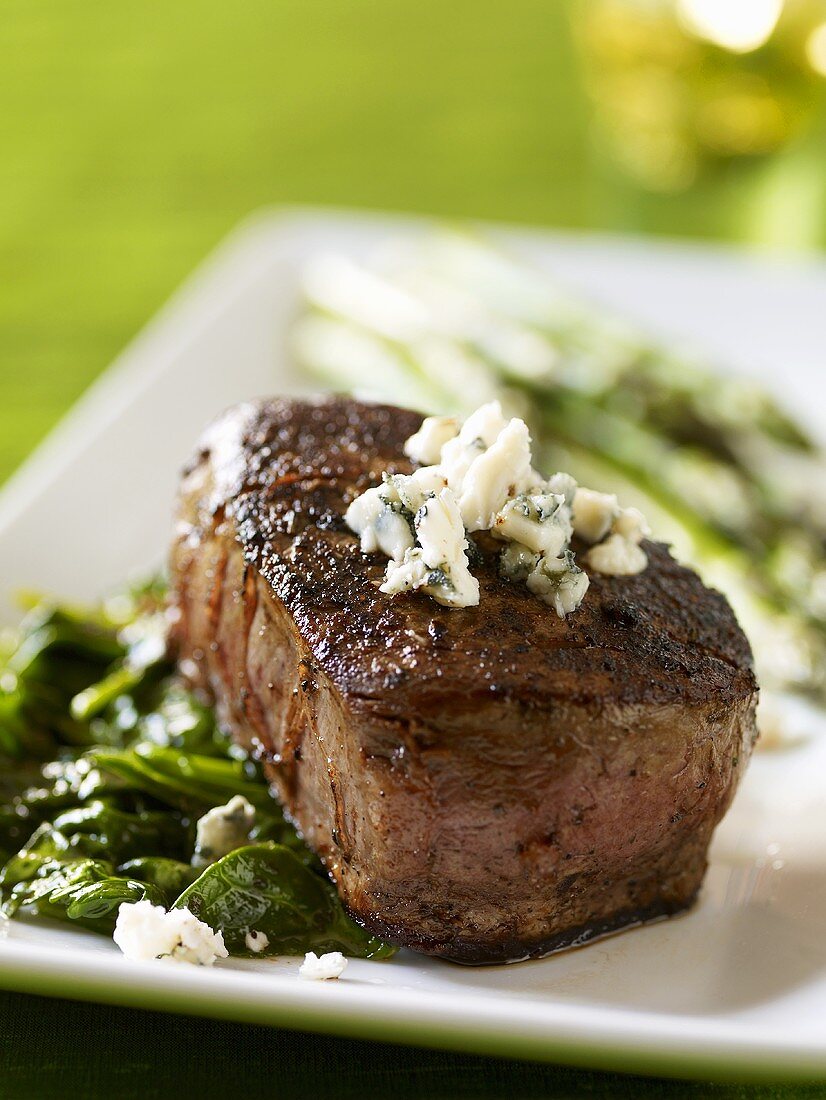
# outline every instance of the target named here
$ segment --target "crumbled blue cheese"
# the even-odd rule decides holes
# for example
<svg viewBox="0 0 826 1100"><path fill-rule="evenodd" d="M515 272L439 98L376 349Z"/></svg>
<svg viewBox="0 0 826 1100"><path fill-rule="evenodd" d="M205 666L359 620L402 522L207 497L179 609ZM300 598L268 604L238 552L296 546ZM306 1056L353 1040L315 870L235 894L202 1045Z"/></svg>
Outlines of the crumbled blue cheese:
<svg viewBox="0 0 826 1100"><path fill-rule="evenodd" d="M488 530L493 526L496 515L505 505L510 498L524 492L531 487L534 477L531 462L530 436L525 422L514 417L499 433L493 443L475 457L468 467L457 495L462 518L468 531Z"/></svg>
<svg viewBox="0 0 826 1100"><path fill-rule="evenodd" d="M205 866L247 843L251 831L255 822L255 808L241 795L232 797L227 804L212 808L196 822L196 844L192 862L194 866Z"/></svg>
<svg viewBox="0 0 826 1100"><path fill-rule="evenodd" d="M303 962L299 968L298 975L303 980L334 980L340 978L347 966L348 961L342 953L338 952L323 953L320 957L311 951L306 954Z"/></svg>
<svg viewBox="0 0 826 1100"><path fill-rule="evenodd" d="M384 475L382 485L369 489L350 504L344 519L351 529L360 535L361 549L365 554L380 551L392 559L402 559L406 550L412 549L415 543L414 517L426 498L447 486L446 478L437 468L431 466L418 469L411 475Z"/></svg>
<svg viewBox="0 0 826 1100"><path fill-rule="evenodd" d="M556 557L568 546L572 533L570 513L565 504L565 495L546 492L523 493L509 499L495 516L490 531L495 537L525 546L532 552Z"/></svg>
<svg viewBox="0 0 826 1100"><path fill-rule="evenodd" d="M145 900L134 903L125 903L120 906L113 936L114 941L127 958L139 961L161 959L184 962L210 967L217 959L229 957L221 933L217 932L201 921L187 908L173 909L168 912L161 906L155 906Z"/></svg>
<svg viewBox="0 0 826 1100"><path fill-rule="evenodd" d="M615 520L620 514L619 504L615 495L578 487L573 500L572 515L573 529L577 536L589 544L598 543L608 535Z"/></svg>
<svg viewBox="0 0 826 1100"><path fill-rule="evenodd" d="M499 560L500 572L504 578L514 583L524 582L537 566L540 556L518 542L511 542L502 550Z"/></svg>
<svg viewBox="0 0 826 1100"><path fill-rule="evenodd" d="M418 545L407 549L401 559L391 559L381 591L391 594L419 589L447 606L471 606L479 603L479 588L477 579L471 574L466 553L468 542L454 493L444 487L439 493L425 498L414 517L414 529Z"/></svg>
<svg viewBox="0 0 826 1100"><path fill-rule="evenodd" d="M560 618L564 618L579 607L589 586L589 576L577 566L572 552L566 549L562 557L542 556L534 569L528 576L526 581L528 589L553 608Z"/></svg>
<svg viewBox="0 0 826 1100"><path fill-rule="evenodd" d="M407 440L404 446L404 453L413 461L423 466L436 465L440 460L443 446L459 433L459 423L455 417L436 416L426 418L417 432Z"/></svg>
<svg viewBox="0 0 826 1100"><path fill-rule="evenodd" d="M563 496L566 506L570 509L572 509L574 499L578 488L577 483L571 475L564 472L556 472L544 482L545 491L558 495ZM541 482L541 477L537 474L538 482Z"/></svg>
<svg viewBox="0 0 826 1100"><path fill-rule="evenodd" d="M461 490L465 478L472 463L494 443L507 424L498 401L493 401L479 408L465 420L457 436L446 443L442 449L439 464L448 480L449 487L456 492Z"/></svg>
<svg viewBox="0 0 826 1100"><path fill-rule="evenodd" d="M269 937L263 932L252 930L245 934L245 944L248 950L256 954L264 952L269 945Z"/></svg>
<svg viewBox="0 0 826 1100"><path fill-rule="evenodd" d="M644 550L636 543L618 533L614 533L602 542L590 548L585 557L586 564L594 571L606 575L618 576L638 574L646 568L648 559Z"/></svg>
<svg viewBox="0 0 826 1100"><path fill-rule="evenodd" d="M411 514L415 514L428 497L446 487L447 481L443 472L436 466L420 467L409 475L384 475L384 497L392 504L397 504Z"/></svg>
<svg viewBox="0 0 826 1100"><path fill-rule="evenodd" d="M417 590L450 607L468 607L479 603L479 583L470 571L468 534L485 530L506 544L500 555L500 575L515 583L523 583L564 617L579 607L590 581L577 564L569 546L574 536L591 546L585 561L596 571L616 575L639 572L648 562L640 543L648 530L636 509L622 509L613 495L582 489L566 472L544 479L532 466L531 441L527 425L519 418L506 419L498 400L481 406L461 426L452 418L431 416L405 445L407 455L426 464L409 475L384 475L382 484L369 489L350 504L345 518L350 528L360 536L361 549L368 554L380 550L389 558L381 591L393 595Z"/></svg>
<svg viewBox="0 0 826 1100"><path fill-rule="evenodd" d="M604 575L634 575L644 570L648 562L647 555L640 545L642 540L649 532L645 519L636 508L621 509L615 496L578 488L574 498L573 509L573 525L575 533L586 542L592 544L585 557L586 564L593 570Z"/></svg>
<svg viewBox="0 0 826 1100"><path fill-rule="evenodd" d="M612 532L638 545L642 540L650 534L650 529L643 515L638 509L631 507L622 509L612 525Z"/></svg>
<svg viewBox="0 0 826 1100"><path fill-rule="evenodd" d="M361 549L365 554L380 551L390 557L401 557L407 548L412 547L414 539L408 517L403 508L394 506L384 492L384 485L368 490L353 501L346 514L346 520L350 528L361 536Z"/></svg>

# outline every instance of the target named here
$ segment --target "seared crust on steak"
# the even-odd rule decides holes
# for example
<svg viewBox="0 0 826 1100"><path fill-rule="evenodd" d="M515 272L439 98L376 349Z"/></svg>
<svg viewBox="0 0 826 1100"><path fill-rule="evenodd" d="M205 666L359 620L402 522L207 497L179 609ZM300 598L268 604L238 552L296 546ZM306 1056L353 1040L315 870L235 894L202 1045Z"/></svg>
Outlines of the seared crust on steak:
<svg viewBox="0 0 826 1100"><path fill-rule="evenodd" d="M391 597L378 591L386 560L364 555L342 519L348 503L387 471L410 472L401 447L422 421L415 412L335 398L314 403L272 400L240 405L211 425L184 476L172 560L177 642L183 669L215 697L221 722L262 760L285 808L325 863L353 917L391 941L463 962L499 961L541 954L625 925L680 910L692 902L702 881L711 834L728 805L755 740L756 685L749 646L726 600L673 560L662 544L645 543L651 565L636 577L593 577L580 610L563 620L525 588L499 578L495 548L481 544L480 606L453 611L415 593Z"/></svg>

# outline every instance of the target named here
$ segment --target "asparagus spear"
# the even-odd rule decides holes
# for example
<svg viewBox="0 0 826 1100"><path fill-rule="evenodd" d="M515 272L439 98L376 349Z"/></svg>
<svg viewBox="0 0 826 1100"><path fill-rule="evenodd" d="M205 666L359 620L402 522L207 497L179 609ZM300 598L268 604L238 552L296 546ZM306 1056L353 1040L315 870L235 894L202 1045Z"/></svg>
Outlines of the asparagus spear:
<svg viewBox="0 0 826 1100"><path fill-rule="evenodd" d="M766 476L781 456L808 474L823 461L813 444L773 402L746 382L722 381L709 370L659 351L629 329L565 296L545 277L466 237L444 237L389 252L371 270L340 258L327 258L311 269L305 286L309 309L294 331L298 358L341 388L363 387L368 377L373 395L430 410L464 412L495 395L530 421L538 442L567 448L573 474L588 481L584 471L597 465L600 477L589 479L605 488L622 484L636 492L644 509L661 517L656 529L675 542L679 553L727 591L754 640L765 679L821 691L826 641L826 569L824 565L824 521L819 523ZM728 400L713 399L725 385ZM812 583L800 585L801 571Z"/></svg>

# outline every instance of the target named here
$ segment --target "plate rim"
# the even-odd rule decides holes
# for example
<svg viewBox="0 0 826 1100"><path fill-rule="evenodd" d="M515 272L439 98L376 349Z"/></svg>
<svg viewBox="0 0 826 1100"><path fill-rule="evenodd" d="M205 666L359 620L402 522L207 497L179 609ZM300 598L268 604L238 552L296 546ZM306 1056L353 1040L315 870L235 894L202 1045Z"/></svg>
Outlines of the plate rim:
<svg viewBox="0 0 826 1100"><path fill-rule="evenodd" d="M246 969L231 964L205 968L155 962L133 962L106 951L84 953L83 967L55 960L65 949L16 942L11 949L0 943L0 986L9 991L219 1019L384 1042L649 1076L748 1083L820 1082L826 1074L823 1046L806 1042L754 1044L747 1026L715 1021L716 1034L711 1039L695 1017L622 1009L622 1026L618 1026L617 1008L557 1003L553 1023L517 1012L526 1003L547 1012L541 998L497 993L494 1002L477 996L475 1006L463 1005L461 1012L434 1006L432 993L364 982L301 982L295 974L299 959L288 973L268 974L266 989L260 979L283 960L254 963ZM517 1010L509 1013L506 1029L496 1014L504 1006ZM111 959L117 958L119 982L113 979ZM383 991L379 998L364 995L377 987Z"/></svg>

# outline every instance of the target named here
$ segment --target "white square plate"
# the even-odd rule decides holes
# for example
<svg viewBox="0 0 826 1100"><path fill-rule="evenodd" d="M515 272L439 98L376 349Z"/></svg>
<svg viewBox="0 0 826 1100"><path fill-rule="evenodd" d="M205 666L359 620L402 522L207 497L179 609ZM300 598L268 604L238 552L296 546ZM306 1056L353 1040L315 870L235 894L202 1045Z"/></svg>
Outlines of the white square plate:
<svg viewBox="0 0 826 1100"><path fill-rule="evenodd" d="M83 932L36 923L0 922L0 985L6 988L408 1042L598 1066L671 1074L826 1077L826 720L802 709L795 719L809 725L813 735L796 748L758 754L714 844L711 868L700 902L693 912L540 961L503 967L463 968L403 952L388 964L353 961L339 983L307 983L296 979L297 960L235 961L209 969L127 962L110 943ZM306 211L258 217L236 232L90 392L0 495L0 621L12 618L12 590L43 587L68 598L89 599L163 559L178 471L205 422L229 403L258 394L314 388L290 369L285 336L296 302L298 272L308 256L331 247L358 256L387 233L420 233L421 221ZM823 366L826 265L750 258L712 249L501 229L493 231L569 282L675 340L689 339L738 369L784 385L782 397L819 432L825 428Z"/></svg>

